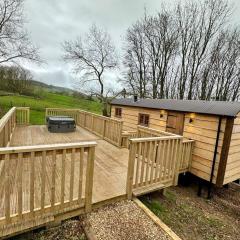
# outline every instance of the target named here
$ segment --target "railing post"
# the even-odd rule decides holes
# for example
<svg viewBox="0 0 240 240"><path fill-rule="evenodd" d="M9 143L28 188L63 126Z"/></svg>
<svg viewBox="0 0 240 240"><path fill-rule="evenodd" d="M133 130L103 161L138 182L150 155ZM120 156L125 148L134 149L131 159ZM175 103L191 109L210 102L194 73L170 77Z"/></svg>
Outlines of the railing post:
<svg viewBox="0 0 240 240"><path fill-rule="evenodd" d="M130 147L129 152L128 167L127 178L126 191L127 197L130 201L132 198L133 181L134 168L135 158L136 147L136 144L134 143L130 140Z"/></svg>
<svg viewBox="0 0 240 240"><path fill-rule="evenodd" d="M48 108L46 108L45 111L45 120L46 122L46 118L48 115Z"/></svg>
<svg viewBox="0 0 240 240"><path fill-rule="evenodd" d="M176 150L176 156L175 171L174 176L173 185L176 186L178 185L178 179L179 175L180 163L182 155L183 145L183 138L181 138L180 140L179 138L178 146Z"/></svg>
<svg viewBox="0 0 240 240"><path fill-rule="evenodd" d="M91 113L91 128L90 128L93 132L94 126L94 117Z"/></svg>
<svg viewBox="0 0 240 240"><path fill-rule="evenodd" d="M108 120L104 119L103 120L103 131L102 136L104 140L106 129L106 121Z"/></svg>
<svg viewBox="0 0 240 240"><path fill-rule="evenodd" d="M88 150L87 166L86 171L86 178L85 195L85 212L87 213L91 211L92 209L92 197L93 179L94 167L95 151L95 147L90 147Z"/></svg>
<svg viewBox="0 0 240 240"><path fill-rule="evenodd" d="M86 113L84 111L84 121L83 126L86 127Z"/></svg>
<svg viewBox="0 0 240 240"><path fill-rule="evenodd" d="M189 158L188 172L189 171L190 171L192 163L192 156L193 152L194 142L193 141L189 143L190 145Z"/></svg>
<svg viewBox="0 0 240 240"><path fill-rule="evenodd" d="M119 133L119 137L118 144L120 148L122 145L122 134L123 126L123 122L121 120L120 126Z"/></svg>
<svg viewBox="0 0 240 240"><path fill-rule="evenodd" d="M10 167L9 169L10 162L9 164L10 158L9 154L6 154L5 157L4 161L5 165L5 183L4 187L5 193L5 217L7 222L11 221L10 220L10 189L9 185L10 181Z"/></svg>
<svg viewBox="0 0 240 240"><path fill-rule="evenodd" d="M30 120L30 108L28 106L27 111L27 124L29 124Z"/></svg>

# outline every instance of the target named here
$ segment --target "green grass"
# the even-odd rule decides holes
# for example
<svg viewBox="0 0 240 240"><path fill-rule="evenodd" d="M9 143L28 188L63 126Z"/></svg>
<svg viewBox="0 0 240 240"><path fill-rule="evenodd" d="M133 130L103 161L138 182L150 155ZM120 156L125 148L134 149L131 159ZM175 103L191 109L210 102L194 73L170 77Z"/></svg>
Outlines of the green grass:
<svg viewBox="0 0 240 240"><path fill-rule="evenodd" d="M24 96L13 95L15 96L0 96L0 108L3 113L13 106L23 106L30 107L30 124L44 124L45 120L45 108L77 108L96 113L101 113L101 105L99 102L82 99L71 96L62 95L57 93L45 92L42 99L37 99L32 97Z"/></svg>

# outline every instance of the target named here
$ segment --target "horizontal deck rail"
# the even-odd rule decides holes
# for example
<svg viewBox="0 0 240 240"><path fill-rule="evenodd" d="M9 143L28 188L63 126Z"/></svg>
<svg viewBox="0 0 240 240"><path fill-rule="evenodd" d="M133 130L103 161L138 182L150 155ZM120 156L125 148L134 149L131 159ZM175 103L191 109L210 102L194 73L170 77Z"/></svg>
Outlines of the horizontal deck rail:
<svg viewBox="0 0 240 240"><path fill-rule="evenodd" d="M65 115L73 117L76 121L77 125L84 128L97 135L101 137L107 141L121 148L122 134L123 123L122 121L103 116L78 109L67 109L51 108L47 108L46 111L46 116L54 116Z"/></svg>
<svg viewBox="0 0 240 240"><path fill-rule="evenodd" d="M127 180L127 194L129 199L132 199L132 194L137 195L136 193L140 193L142 189L145 193L152 190L151 189L162 188L173 185L176 185L177 183L179 172L179 168L181 157L182 137L176 135L174 136L153 137L147 138L140 138L130 139L130 145L129 158Z"/></svg>
<svg viewBox="0 0 240 240"><path fill-rule="evenodd" d="M0 190L2 194L1 199L4 200L0 205L0 237L8 235L21 230L27 229L35 224L37 226L53 220L56 215L80 208L85 208L85 212L91 211L92 199L93 171L94 163L94 155L96 142L82 142L80 143L74 143L46 145L13 147L0 148L0 162L3 163L4 171L1 171L0 178L1 183Z"/></svg>

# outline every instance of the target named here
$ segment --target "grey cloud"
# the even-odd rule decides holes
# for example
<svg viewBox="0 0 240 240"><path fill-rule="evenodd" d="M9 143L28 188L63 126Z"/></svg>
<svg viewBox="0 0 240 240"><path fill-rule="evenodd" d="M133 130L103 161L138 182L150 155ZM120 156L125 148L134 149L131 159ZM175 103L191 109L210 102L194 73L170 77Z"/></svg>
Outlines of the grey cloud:
<svg viewBox="0 0 240 240"><path fill-rule="evenodd" d="M73 77L70 68L66 64L61 61L62 50L61 43L65 40L73 39L86 32L91 24L95 23L107 29L111 35L119 53L121 53L121 47L122 39L128 26L142 16L146 6L148 13L156 13L161 7L162 3L168 1L160 0L153 0L149 1L143 0L40 0L26 0L25 5L25 11L28 21L26 26L31 35L33 42L37 44L41 49L42 56L47 62L48 66L35 66L31 64L26 66L32 70L36 80L44 81L49 83L73 88L72 85ZM229 1L235 4L234 21L239 22L239 18L240 4L239 0ZM107 73L106 77L110 82L114 82L118 78L112 73Z"/></svg>

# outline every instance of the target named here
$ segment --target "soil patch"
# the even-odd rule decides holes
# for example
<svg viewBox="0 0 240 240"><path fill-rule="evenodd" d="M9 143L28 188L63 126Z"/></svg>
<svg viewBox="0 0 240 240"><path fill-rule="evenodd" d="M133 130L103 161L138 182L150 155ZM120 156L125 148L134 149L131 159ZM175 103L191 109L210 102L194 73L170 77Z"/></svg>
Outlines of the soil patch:
<svg viewBox="0 0 240 240"><path fill-rule="evenodd" d="M180 237L183 239L190 240L194 239L198 240L240 239L240 188L236 188L230 184L228 189L222 188L213 190L213 198L210 200L197 196L197 186L193 184L193 185L186 187L172 187L166 190L164 197L159 193L155 193L141 198L142 202L148 207Z"/></svg>

